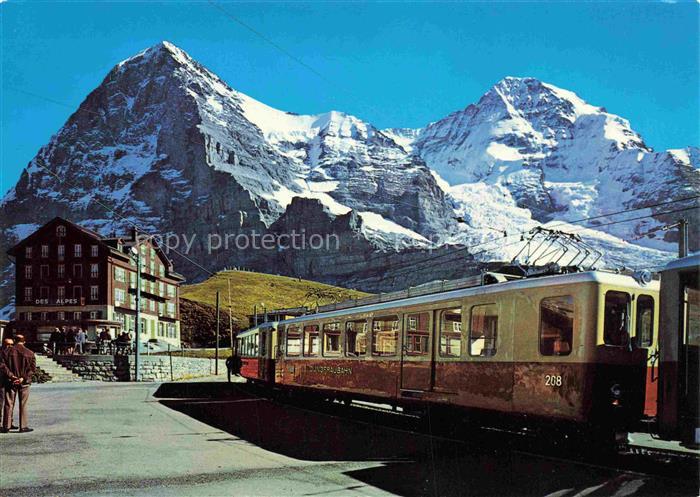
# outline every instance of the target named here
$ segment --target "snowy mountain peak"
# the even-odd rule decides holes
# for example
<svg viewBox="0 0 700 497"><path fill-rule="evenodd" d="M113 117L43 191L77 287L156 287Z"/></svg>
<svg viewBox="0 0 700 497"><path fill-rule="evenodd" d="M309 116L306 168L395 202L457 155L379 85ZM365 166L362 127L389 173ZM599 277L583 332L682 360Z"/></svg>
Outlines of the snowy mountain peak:
<svg viewBox="0 0 700 497"><path fill-rule="evenodd" d="M546 222L555 223L692 195L700 189L700 150L692 148L653 153L626 120L588 103L574 93L533 78L506 77L489 89L478 101L420 129L390 128L380 130L355 116L339 111L302 115L278 110L235 90L175 45L165 40L119 63L26 167L15 187L0 201L0 238L7 247L30 229L59 213L98 231L122 230L131 221L154 233L196 234L201 241L210 233L264 233L285 225L311 230L341 230L351 242L346 254L329 253L321 264L314 252L270 255L241 251L216 254L191 253L210 269L241 264L272 271L343 282L365 268L365 255L377 249L395 253L410 245L413 250L457 244L484 246L479 252L485 261L505 256L487 243L497 231L512 233ZM604 228L608 234L585 233L589 240L599 238L618 258L648 264L650 257L663 258L665 254L619 241L626 240L664 250L672 249L668 232L647 233L670 220L660 216ZM416 271L416 280L436 277L433 270ZM455 260L447 274L460 274L462 260ZM188 268L188 276L199 274L197 268ZM357 261L353 267L340 259ZM383 275L385 266L375 268Z"/></svg>

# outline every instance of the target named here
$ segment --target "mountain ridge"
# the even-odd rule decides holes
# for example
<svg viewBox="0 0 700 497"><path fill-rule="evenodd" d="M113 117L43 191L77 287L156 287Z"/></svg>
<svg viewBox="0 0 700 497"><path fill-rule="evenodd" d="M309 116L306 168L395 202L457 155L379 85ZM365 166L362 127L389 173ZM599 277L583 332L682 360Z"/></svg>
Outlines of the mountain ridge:
<svg viewBox="0 0 700 497"><path fill-rule="evenodd" d="M234 89L173 44L164 41L117 64L26 167L16 185L0 201L5 249L48 215L62 215L102 232L119 231L132 222L151 232L192 234L203 240L210 232L241 234L275 232L302 224L290 217L292 212L322 232L336 228L349 250L321 254L308 251L296 254L237 252L208 253L202 246L189 256L210 270L238 264L335 283L371 281L367 290L383 289L380 276L391 269L392 261L428 259L430 251L484 243L493 238L494 231L515 232L545 223L559 223L688 196L700 191L700 151L694 147L654 153L624 118L589 104L574 93L532 78L505 77L475 102L419 129L401 128L378 129L369 122L339 111L305 115L277 110ZM656 217L606 227L607 234L584 230L587 240L610 251L609 261L657 264L666 258L674 243L672 232L649 232L673 219L656 210ZM459 276L462 268L457 263L448 268L418 270L408 284L439 276ZM496 258L507 259L515 250L497 247L471 261L475 264ZM185 260L183 271L196 280L206 274ZM369 254L385 252L384 267L368 265ZM2 258L4 288L11 288L12 277L7 260ZM351 261L343 273L339 259Z"/></svg>

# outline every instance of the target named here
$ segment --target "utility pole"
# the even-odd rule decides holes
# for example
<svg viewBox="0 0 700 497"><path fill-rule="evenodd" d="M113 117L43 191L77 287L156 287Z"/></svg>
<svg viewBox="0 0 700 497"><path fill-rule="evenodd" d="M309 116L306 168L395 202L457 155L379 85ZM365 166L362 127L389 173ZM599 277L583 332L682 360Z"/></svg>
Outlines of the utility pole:
<svg viewBox="0 0 700 497"><path fill-rule="evenodd" d="M688 253L688 223L686 219L679 219L678 223L679 235L679 250L678 254L679 258L687 257Z"/></svg>
<svg viewBox="0 0 700 497"><path fill-rule="evenodd" d="M218 375L219 344L220 328L220 294L218 290L216 293L216 333L215 356L215 375Z"/></svg>
<svg viewBox="0 0 700 497"><path fill-rule="evenodd" d="M228 286L228 299L229 321L229 326L230 340L231 354L234 355L234 341L232 323L232 313L231 296L231 292L230 279L227 280Z"/></svg>
<svg viewBox="0 0 700 497"><path fill-rule="evenodd" d="M136 293L136 312L135 335L134 341L135 343L135 358L134 362L135 368L135 381L140 382L140 347L139 347L141 327L140 321L141 281L141 256L140 258L141 251L138 243L137 242L134 246L136 253L136 271L137 275L136 280L137 284ZM138 234L134 238L138 241Z"/></svg>

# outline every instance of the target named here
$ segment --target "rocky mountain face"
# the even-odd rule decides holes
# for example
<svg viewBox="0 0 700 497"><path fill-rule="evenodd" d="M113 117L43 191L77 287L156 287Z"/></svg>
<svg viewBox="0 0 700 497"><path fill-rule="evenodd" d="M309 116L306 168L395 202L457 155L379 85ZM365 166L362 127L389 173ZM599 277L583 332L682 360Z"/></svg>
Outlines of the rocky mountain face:
<svg viewBox="0 0 700 497"><path fill-rule="evenodd" d="M0 204L3 272L1 303L7 301L14 271L4 252L32 230L58 214L103 233L120 232L134 223L147 232L169 235L168 244L189 258L171 252L178 270L194 281L221 267L241 266L353 286L372 291L463 275L483 262L508 259L519 249L517 232L545 223L580 232L588 242L605 252L606 263L648 268L664 262L675 248L674 231L653 231L679 216L660 212L691 205L696 201L633 212L627 216L657 214L634 222L606 225L625 216L601 217L588 230L565 222L694 195L700 190L700 150L696 148L653 152L625 120L584 102L573 93L530 78L505 78L484 94L479 101L421 129L380 129L355 117L334 111L318 115L298 115L273 109L233 89L174 45L164 42L118 64L34 158ZM322 247L255 249L236 242L243 235L280 237L294 232L334 238Z"/></svg>

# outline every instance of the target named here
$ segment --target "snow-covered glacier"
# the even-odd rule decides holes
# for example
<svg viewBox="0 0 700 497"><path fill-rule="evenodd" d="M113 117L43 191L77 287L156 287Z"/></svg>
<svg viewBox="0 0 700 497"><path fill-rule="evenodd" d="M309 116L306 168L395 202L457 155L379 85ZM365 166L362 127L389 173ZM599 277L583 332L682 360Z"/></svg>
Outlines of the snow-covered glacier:
<svg viewBox="0 0 700 497"><path fill-rule="evenodd" d="M463 274L470 265L509 258L518 248L518 234L540 224L576 232L605 253L607 264L647 267L659 265L675 251L675 231L658 229L679 217L666 211L697 205L697 199L645 209L639 208L697 195L700 188L700 150L695 147L657 152L652 150L626 120L588 103L572 92L532 78L505 77L474 103L420 129L395 128L379 129L358 117L335 111L314 115L299 115L275 109L236 90L171 43L163 42L117 64L33 159L0 204L4 253L26 230L59 215L106 233L123 230L134 222L148 232L196 235L200 241L209 233L281 233L293 229L339 233L343 244L339 251L270 253L234 250L212 253L196 243L186 258L175 262L192 280L225 266L245 266L372 289L383 289ZM459 250L460 256L447 257L437 266L428 262L438 254ZM4 259L4 289L12 288L11 267ZM614 224L610 222L648 215L642 219ZM390 277L396 267L402 276ZM404 267L416 267L408 276ZM630 213L606 216L627 209ZM591 222L576 222L594 216Z"/></svg>

